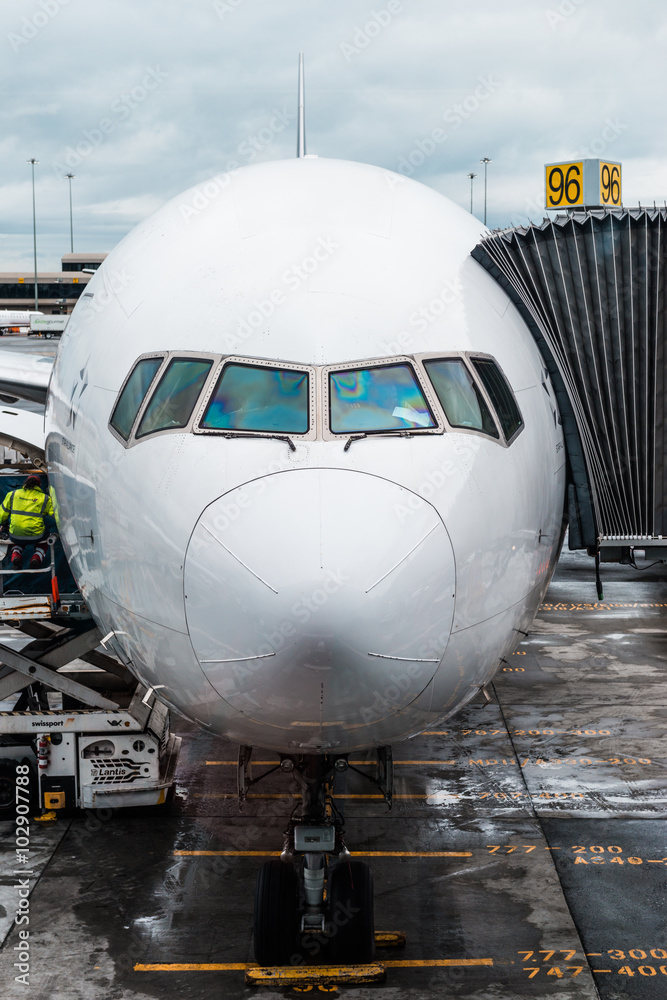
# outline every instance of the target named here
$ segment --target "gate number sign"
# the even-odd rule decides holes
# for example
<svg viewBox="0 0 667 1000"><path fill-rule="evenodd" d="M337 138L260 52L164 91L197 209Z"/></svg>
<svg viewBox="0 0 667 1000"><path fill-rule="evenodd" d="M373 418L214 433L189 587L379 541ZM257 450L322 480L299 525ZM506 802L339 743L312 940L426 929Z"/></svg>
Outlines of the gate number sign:
<svg viewBox="0 0 667 1000"><path fill-rule="evenodd" d="M596 208L608 206L620 207L622 203L621 180L621 164L597 159L587 159L545 165L546 208L553 210L568 208Z"/></svg>

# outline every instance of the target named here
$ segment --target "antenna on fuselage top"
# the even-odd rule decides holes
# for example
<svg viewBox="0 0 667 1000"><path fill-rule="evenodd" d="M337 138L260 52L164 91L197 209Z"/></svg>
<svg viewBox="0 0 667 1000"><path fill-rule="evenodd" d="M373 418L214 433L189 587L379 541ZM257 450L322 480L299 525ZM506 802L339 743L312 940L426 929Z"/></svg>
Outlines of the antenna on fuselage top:
<svg viewBox="0 0 667 1000"><path fill-rule="evenodd" d="M297 142L297 158L302 158L306 156L305 112L304 64L303 51L299 55L298 94L298 119Z"/></svg>

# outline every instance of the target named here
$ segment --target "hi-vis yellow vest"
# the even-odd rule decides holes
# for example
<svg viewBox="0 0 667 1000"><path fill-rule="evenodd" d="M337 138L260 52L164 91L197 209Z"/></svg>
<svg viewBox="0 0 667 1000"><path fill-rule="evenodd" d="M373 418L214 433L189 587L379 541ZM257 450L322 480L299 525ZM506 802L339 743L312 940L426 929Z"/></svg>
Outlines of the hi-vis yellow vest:
<svg viewBox="0 0 667 1000"><path fill-rule="evenodd" d="M44 534L44 515L54 515L53 506L50 497L37 488L33 489L21 488L8 493L1 505L0 523L5 523L9 518L9 535L18 538L33 538Z"/></svg>

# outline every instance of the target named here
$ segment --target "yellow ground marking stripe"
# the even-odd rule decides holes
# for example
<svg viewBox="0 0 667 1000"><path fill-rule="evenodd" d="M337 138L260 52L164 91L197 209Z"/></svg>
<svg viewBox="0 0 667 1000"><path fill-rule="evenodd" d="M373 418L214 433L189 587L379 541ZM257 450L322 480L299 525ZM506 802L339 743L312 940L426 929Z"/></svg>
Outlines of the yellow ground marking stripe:
<svg viewBox="0 0 667 1000"><path fill-rule="evenodd" d="M230 850L221 850L217 851L211 850L176 850L172 852L174 856L223 856L246 857L279 857L281 852L277 851L261 850L254 851Z"/></svg>
<svg viewBox="0 0 667 1000"><path fill-rule="evenodd" d="M246 963L155 963L153 964L135 964L134 971L143 972L164 971L168 972L195 971L253 971L261 969L258 965ZM377 967L408 968L457 967L492 967L494 963L492 958L467 959L397 960L384 961ZM320 978L326 978L327 973L352 971L355 967L351 966L333 967L322 966L308 967L301 966L284 970L299 978L316 975ZM362 966L362 970L374 967Z"/></svg>
<svg viewBox="0 0 667 1000"><path fill-rule="evenodd" d="M402 931L379 931L375 930L374 936L376 947L385 948L392 948L399 949L405 947L407 940L406 932Z"/></svg>
<svg viewBox="0 0 667 1000"><path fill-rule="evenodd" d="M351 851L351 855L357 857L421 857L425 858L436 857L472 857L472 851L458 852L419 852L397 851ZM232 856L245 857L249 856L266 857L279 857L281 852L271 851L251 850L247 851L239 850L173 850L173 856Z"/></svg>
<svg viewBox="0 0 667 1000"><path fill-rule="evenodd" d="M246 971L250 966L246 963L164 963L160 964L135 964L134 971L141 972L164 971L171 972L188 971Z"/></svg>
<svg viewBox="0 0 667 1000"><path fill-rule="evenodd" d="M251 967L246 970L246 983L250 985L279 986L333 983L356 984L383 981L386 975L385 965L380 963L340 966L309 966L275 967Z"/></svg>

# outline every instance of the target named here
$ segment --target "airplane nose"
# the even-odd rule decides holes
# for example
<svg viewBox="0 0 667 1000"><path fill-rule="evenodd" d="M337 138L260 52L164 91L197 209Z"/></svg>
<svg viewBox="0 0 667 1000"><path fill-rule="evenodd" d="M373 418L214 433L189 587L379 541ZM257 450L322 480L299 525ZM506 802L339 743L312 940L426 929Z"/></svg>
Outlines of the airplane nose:
<svg viewBox="0 0 667 1000"><path fill-rule="evenodd" d="M428 685L446 648L453 618L455 587L454 559L450 539L437 512L428 502L396 484L372 475L344 470L310 469L289 471L265 477L219 497L203 511L190 540L184 568L186 614L191 641L202 670L221 697L246 716L267 727L291 728L298 747L308 731L352 730L401 712Z"/></svg>

